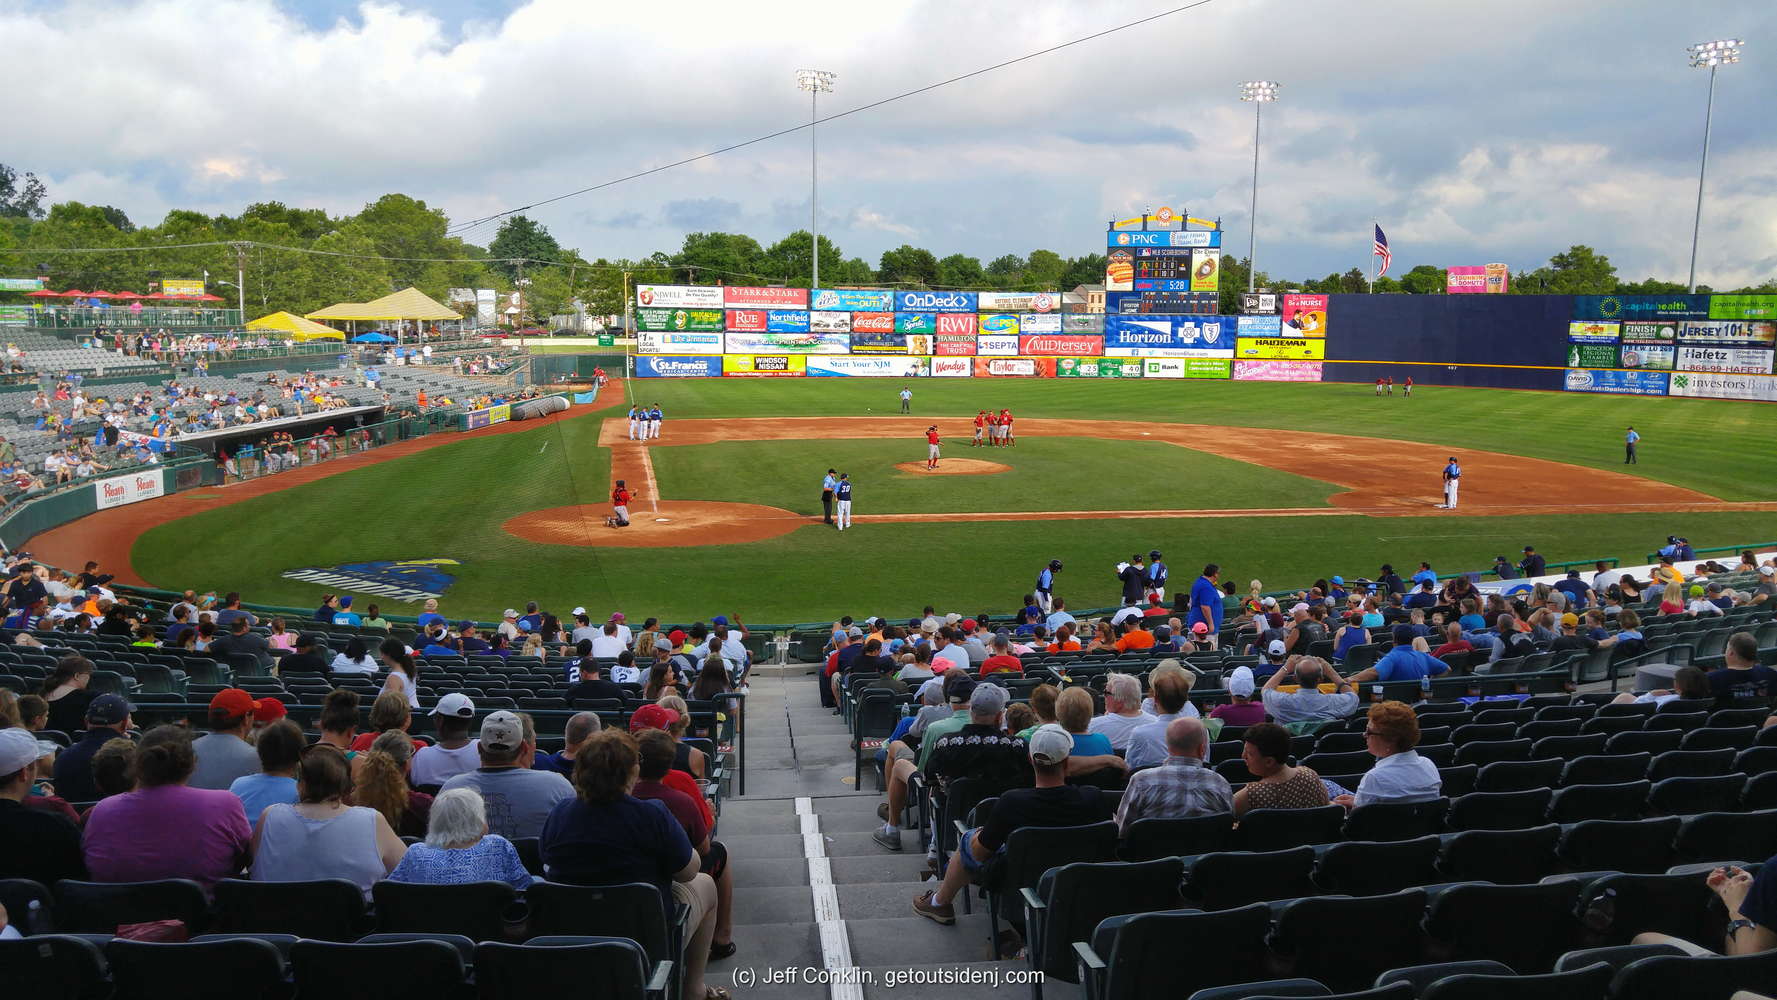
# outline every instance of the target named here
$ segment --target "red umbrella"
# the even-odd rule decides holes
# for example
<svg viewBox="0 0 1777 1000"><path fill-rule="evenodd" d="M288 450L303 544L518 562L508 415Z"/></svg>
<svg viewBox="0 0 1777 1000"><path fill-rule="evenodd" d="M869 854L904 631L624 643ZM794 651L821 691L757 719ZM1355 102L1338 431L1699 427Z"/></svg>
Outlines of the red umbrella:
<svg viewBox="0 0 1777 1000"><path fill-rule="evenodd" d="M140 299L146 297L141 294L130 291L113 293L112 297L120 299Z"/></svg>
<svg viewBox="0 0 1777 1000"><path fill-rule="evenodd" d="M76 289L71 289L60 293L60 297L87 297L89 293Z"/></svg>
<svg viewBox="0 0 1777 1000"><path fill-rule="evenodd" d="M114 297L114 293L101 289L88 293L89 297L98 298L109 298Z"/></svg>
<svg viewBox="0 0 1777 1000"><path fill-rule="evenodd" d="M196 298L200 301L213 302L222 302L226 300L221 297L207 293Z"/></svg>
<svg viewBox="0 0 1777 1000"><path fill-rule="evenodd" d="M61 293L52 290L44 289L39 289L34 291L26 293L26 297L60 297Z"/></svg>

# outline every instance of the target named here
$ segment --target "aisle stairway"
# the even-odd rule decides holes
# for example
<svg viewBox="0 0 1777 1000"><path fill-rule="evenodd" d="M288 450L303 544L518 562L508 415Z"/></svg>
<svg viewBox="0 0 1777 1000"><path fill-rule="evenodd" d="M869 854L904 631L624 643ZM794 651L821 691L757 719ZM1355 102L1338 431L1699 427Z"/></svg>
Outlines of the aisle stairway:
<svg viewBox="0 0 1777 1000"><path fill-rule="evenodd" d="M889 976L936 970L973 977L1026 969L1026 961L992 961L983 904L945 928L911 911L924 861L915 830L903 831L904 852L892 854L871 841L880 797L867 770L862 793L854 789L848 731L837 715L820 706L813 676L793 674L785 677L754 676L747 705L747 795L725 800L717 836L729 849L735 874L734 940L740 950L732 959L712 965L706 981L730 989L738 1000L756 996L796 998L874 998L936 995L963 1000L1028 997L1029 986L984 983L888 986ZM854 984L807 982L801 970L835 971L853 968ZM1045 1000L1071 1000L1080 993L1072 984L1050 982L1044 989ZM766 983L766 973L797 970L791 983ZM734 977L750 972L759 978L751 985Z"/></svg>

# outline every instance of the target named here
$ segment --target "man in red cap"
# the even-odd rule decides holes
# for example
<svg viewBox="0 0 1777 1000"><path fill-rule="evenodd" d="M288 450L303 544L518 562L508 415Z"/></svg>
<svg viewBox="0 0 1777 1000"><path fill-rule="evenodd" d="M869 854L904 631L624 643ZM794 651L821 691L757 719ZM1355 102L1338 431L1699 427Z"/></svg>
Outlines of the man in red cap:
<svg viewBox="0 0 1777 1000"><path fill-rule="evenodd" d="M271 697L267 697L254 701L254 723L251 731L256 735L270 725L287 717L288 712L281 700Z"/></svg>
<svg viewBox="0 0 1777 1000"><path fill-rule="evenodd" d="M637 709L630 717L629 730L632 735L650 729L666 730L680 718L676 710L655 704L647 704ZM706 824L713 825L714 818L713 811L694 777L688 771L680 769L676 764L660 781L665 786L685 793L698 803Z"/></svg>
<svg viewBox="0 0 1777 1000"><path fill-rule="evenodd" d="M216 693L209 704L208 723L211 733L194 741L191 747L197 759L196 767L188 783L190 787L226 791L236 778L261 772L257 751L246 739L254 722L256 703L251 694L238 688L227 688Z"/></svg>

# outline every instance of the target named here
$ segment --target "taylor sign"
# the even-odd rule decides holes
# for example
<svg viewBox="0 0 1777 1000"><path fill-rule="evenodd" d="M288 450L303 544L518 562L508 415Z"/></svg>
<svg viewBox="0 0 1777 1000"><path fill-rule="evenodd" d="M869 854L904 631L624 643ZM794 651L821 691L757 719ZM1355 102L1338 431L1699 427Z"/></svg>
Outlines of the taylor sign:
<svg viewBox="0 0 1777 1000"><path fill-rule="evenodd" d="M164 480L160 470L156 469L150 472L118 476L96 481L94 485L96 505L98 509L109 509L164 495Z"/></svg>

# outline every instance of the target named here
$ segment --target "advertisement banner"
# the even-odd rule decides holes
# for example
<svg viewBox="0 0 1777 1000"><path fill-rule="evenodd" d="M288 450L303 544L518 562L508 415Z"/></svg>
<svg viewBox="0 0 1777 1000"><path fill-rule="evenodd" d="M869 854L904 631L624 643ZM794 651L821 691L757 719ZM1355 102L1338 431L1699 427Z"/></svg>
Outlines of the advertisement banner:
<svg viewBox="0 0 1777 1000"><path fill-rule="evenodd" d="M940 335L965 335L974 336L978 331L977 315L970 313L949 313L936 315L936 333Z"/></svg>
<svg viewBox="0 0 1777 1000"><path fill-rule="evenodd" d="M801 288L728 286L722 289L724 304L729 307L750 306L804 309L808 307L808 290Z"/></svg>
<svg viewBox="0 0 1777 1000"><path fill-rule="evenodd" d="M1191 291L1210 292L1217 291L1219 286L1219 254L1213 250L1199 250L1194 252L1192 258Z"/></svg>
<svg viewBox="0 0 1777 1000"><path fill-rule="evenodd" d="M1323 360L1326 340L1318 338L1238 338L1235 354L1237 358L1256 358L1282 360Z"/></svg>
<svg viewBox="0 0 1777 1000"><path fill-rule="evenodd" d="M1238 380L1309 382L1319 382L1322 376L1322 366L1321 362L1264 360L1237 360L1232 363L1232 379Z"/></svg>
<svg viewBox="0 0 1777 1000"><path fill-rule="evenodd" d="M1126 292L1106 292L1106 314L1130 315L1145 314L1196 315L1214 315L1219 313L1219 292L1187 292L1130 291Z"/></svg>
<svg viewBox="0 0 1777 1000"><path fill-rule="evenodd" d="M1035 358L1024 357L992 358L977 357L973 362L975 377L1054 377L1056 373L1056 359L1051 357Z"/></svg>
<svg viewBox="0 0 1777 1000"><path fill-rule="evenodd" d="M1064 332L1062 326L1061 315L1056 313L1042 314L1027 314L1018 315L1018 333L1028 335L1034 335Z"/></svg>
<svg viewBox="0 0 1777 1000"><path fill-rule="evenodd" d="M635 311L636 329L643 331L684 331L688 330L712 332L721 332L724 328L725 313L721 310L670 308L640 308Z"/></svg>
<svg viewBox="0 0 1777 1000"><path fill-rule="evenodd" d="M721 310L724 305L724 289L718 286L654 285L639 285L636 292L637 304L642 307L699 308Z"/></svg>
<svg viewBox="0 0 1777 1000"><path fill-rule="evenodd" d="M1327 330L1328 296L1317 294L1284 294L1280 321L1295 336L1325 337Z"/></svg>
<svg viewBox="0 0 1777 1000"><path fill-rule="evenodd" d="M1741 374L1770 374L1773 369L1773 351L1766 349L1726 348L1687 345L1678 348L1676 366L1678 371Z"/></svg>
<svg viewBox="0 0 1777 1000"><path fill-rule="evenodd" d="M807 361L806 356L779 355L771 356L725 355L722 359L722 375L726 377L800 377L806 375Z"/></svg>
<svg viewBox="0 0 1777 1000"><path fill-rule="evenodd" d="M1675 322L1626 322L1621 325L1621 340L1626 343L1658 343L1671 344L1676 340L1678 326Z"/></svg>
<svg viewBox="0 0 1777 1000"><path fill-rule="evenodd" d="M25 292L41 290L43 286L43 278L0 278L0 291L20 291Z"/></svg>
<svg viewBox="0 0 1777 1000"><path fill-rule="evenodd" d="M977 311L977 293L956 291L898 291L893 293L895 301L892 308L898 312L967 312L972 313Z"/></svg>
<svg viewBox="0 0 1777 1000"><path fill-rule="evenodd" d="M1185 377L1185 371L1186 359L1168 358L1156 358L1143 361L1143 377L1152 378L1181 379Z"/></svg>
<svg viewBox="0 0 1777 1000"><path fill-rule="evenodd" d="M1016 356L1019 352L1019 338L1015 335L998 335L982 334L977 339L977 354L987 356Z"/></svg>
<svg viewBox="0 0 1777 1000"><path fill-rule="evenodd" d="M1703 373L1678 373L1670 376L1670 395L1677 396L1777 402L1777 378L1755 375Z"/></svg>
<svg viewBox="0 0 1777 1000"><path fill-rule="evenodd" d="M1170 231L1108 231L1107 236L1107 247L1198 247L1213 248L1221 246L1222 230L1197 230L1191 231L1174 230Z"/></svg>
<svg viewBox="0 0 1777 1000"><path fill-rule="evenodd" d="M1274 315L1264 315L1250 316L1244 315L1237 318L1237 336L1242 337L1279 337L1283 335L1281 316Z"/></svg>
<svg viewBox="0 0 1777 1000"><path fill-rule="evenodd" d="M992 312L1044 313L1056 312L1060 307L1060 293L1044 291L1040 292L977 292L976 311L985 313Z"/></svg>
<svg viewBox="0 0 1777 1000"><path fill-rule="evenodd" d="M205 294L205 282L201 279L166 279L161 282L161 292L163 297L174 298L197 298Z"/></svg>
<svg viewBox="0 0 1777 1000"><path fill-rule="evenodd" d="M1569 322L1568 338L1571 343L1617 343L1620 338L1620 324L1615 322L1585 321Z"/></svg>
<svg viewBox="0 0 1777 1000"><path fill-rule="evenodd" d="M1018 339L1020 355L1049 356L1069 356L1102 355L1104 351L1104 338L1087 335L1047 334L1043 335L1020 335Z"/></svg>
<svg viewBox="0 0 1777 1000"><path fill-rule="evenodd" d="M1143 376L1143 362L1134 360L1114 358L1096 358L1060 358L1055 361L1056 377L1121 378L1138 378Z"/></svg>
<svg viewBox="0 0 1777 1000"><path fill-rule="evenodd" d="M1107 253L1105 288L1109 292L1129 291L1133 288L1134 270L1134 256L1129 249L1110 249Z"/></svg>
<svg viewBox="0 0 1777 1000"><path fill-rule="evenodd" d="M892 332L859 332L854 330L851 336L852 352L857 353L889 353L908 354L908 335Z"/></svg>
<svg viewBox="0 0 1777 1000"><path fill-rule="evenodd" d="M887 355L871 356L846 355L842 356L814 356L806 359L808 377L923 377L930 372L930 359L913 357Z"/></svg>
<svg viewBox="0 0 1777 1000"><path fill-rule="evenodd" d="M1061 332L1070 333L1102 334L1104 329L1104 313L1066 313L1061 316Z"/></svg>
<svg viewBox="0 0 1777 1000"><path fill-rule="evenodd" d="M1627 371L1568 369L1565 378L1565 388L1569 391L1599 393L1645 395L1666 395L1669 375L1664 372L1637 370Z"/></svg>
<svg viewBox="0 0 1777 1000"><path fill-rule="evenodd" d="M977 352L977 339L975 335L947 334L936 334L933 353L938 356L960 357L965 356L974 356ZM1017 342L1013 337L1014 348Z"/></svg>
<svg viewBox="0 0 1777 1000"><path fill-rule="evenodd" d="M850 353L850 339L848 334L828 332L780 333L768 331L764 333L750 332L729 332L725 340L725 353L762 355L781 354L830 354L841 355Z"/></svg>
<svg viewBox="0 0 1777 1000"><path fill-rule="evenodd" d="M1020 334L1020 317L1014 314L995 314L991 315L979 315L978 320L978 329L981 334L988 335L1016 336Z"/></svg>
<svg viewBox="0 0 1777 1000"><path fill-rule="evenodd" d="M1234 362L1230 360L1204 359L1183 359L1184 377L1188 379L1230 379Z"/></svg>
<svg viewBox="0 0 1777 1000"><path fill-rule="evenodd" d="M936 329L935 314L929 313L895 313L895 331L905 333L933 333Z"/></svg>
<svg viewBox="0 0 1777 1000"><path fill-rule="evenodd" d="M813 310L878 312L896 311L893 292L889 290L861 289L823 289L812 292L812 306Z"/></svg>
<svg viewBox="0 0 1777 1000"><path fill-rule="evenodd" d="M637 330L636 335L637 353L645 355L689 355L721 353L724 342L724 334L715 332L682 332Z"/></svg>
<svg viewBox="0 0 1777 1000"><path fill-rule="evenodd" d="M1571 368L1614 368L1619 367L1618 347L1613 344L1585 344L1569 343L1567 366Z"/></svg>
<svg viewBox="0 0 1777 1000"><path fill-rule="evenodd" d="M844 333L849 331L852 313L848 312L822 311L810 312L810 330L817 334L827 334Z"/></svg>
<svg viewBox="0 0 1777 1000"><path fill-rule="evenodd" d="M1767 294L1729 294L1709 296L1708 319L1764 320L1777 319L1777 295Z"/></svg>
<svg viewBox="0 0 1777 1000"><path fill-rule="evenodd" d="M1486 275L1484 266L1451 266L1446 269L1446 294L1482 293L1486 291Z"/></svg>
<svg viewBox="0 0 1777 1000"><path fill-rule="evenodd" d="M1167 292L1188 292L1192 290L1194 280L1190 277L1176 278L1139 277L1134 280L1131 290L1138 291Z"/></svg>
<svg viewBox="0 0 1777 1000"><path fill-rule="evenodd" d="M1677 340L1682 343L1713 343L1772 346L1777 340L1777 322L1761 322L1710 320L1680 322Z"/></svg>
<svg viewBox="0 0 1777 1000"><path fill-rule="evenodd" d="M751 332L765 332L768 328L768 311L755 309L728 309L726 313L725 328L730 331Z"/></svg>
<svg viewBox="0 0 1777 1000"><path fill-rule="evenodd" d="M885 312L872 313L866 312L859 312L851 314L851 328L852 332L877 333L891 333L896 331L896 314Z"/></svg>
<svg viewBox="0 0 1777 1000"><path fill-rule="evenodd" d="M661 356L639 355L634 358L634 374L638 378L720 377L722 371L722 358L718 356Z"/></svg>
<svg viewBox="0 0 1777 1000"><path fill-rule="evenodd" d="M972 377L974 365L972 358L962 357L933 357L931 361L930 376L935 377Z"/></svg>
<svg viewBox="0 0 1777 1000"><path fill-rule="evenodd" d="M156 468L144 473L124 475L99 480L93 483L97 508L102 510L118 507L164 495L164 478L160 469Z"/></svg>
<svg viewBox="0 0 1777 1000"><path fill-rule="evenodd" d="M1666 294L1662 295L1574 295L1572 319L1581 320L1605 320L1649 322L1667 320L1704 319L1710 316L1710 297L1706 295Z"/></svg>
<svg viewBox="0 0 1777 1000"><path fill-rule="evenodd" d="M810 315L809 311L792 310L775 310L767 312L767 331L777 333L805 333L810 331Z"/></svg>
<svg viewBox="0 0 1777 1000"><path fill-rule="evenodd" d="M1209 318L1188 316L1146 315L1137 317L1107 316L1105 322L1104 355L1122 357L1231 357L1236 346L1236 322L1234 317Z"/></svg>
<svg viewBox="0 0 1777 1000"><path fill-rule="evenodd" d="M1670 371L1674 369L1676 360L1676 347L1671 344L1642 344L1626 343L1620 350L1620 367Z"/></svg>

